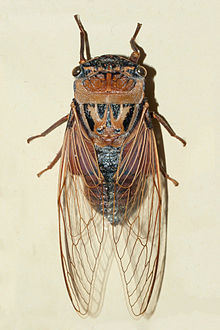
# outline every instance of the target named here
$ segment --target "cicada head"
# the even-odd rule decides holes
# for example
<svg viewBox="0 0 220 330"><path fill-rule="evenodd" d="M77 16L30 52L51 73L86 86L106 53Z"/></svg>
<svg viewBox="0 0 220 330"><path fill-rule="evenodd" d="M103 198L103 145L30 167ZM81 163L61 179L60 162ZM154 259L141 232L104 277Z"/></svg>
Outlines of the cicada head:
<svg viewBox="0 0 220 330"><path fill-rule="evenodd" d="M144 92L144 84L146 73L145 68L123 57L114 55L105 55L83 62L77 67L73 69L73 74L76 78L74 85L74 92L76 100L80 103L103 103L107 104L114 103L120 104L127 103L140 103L143 98Z"/></svg>
<svg viewBox="0 0 220 330"><path fill-rule="evenodd" d="M82 104L89 103L102 103L109 104L114 103L119 104L128 103L137 104L142 101L144 94L144 83L147 72L145 68L137 64L139 57L139 51L136 46L134 40L141 26L139 23L134 35L131 40L131 44L133 51L130 58L114 55L104 55L90 59L90 54L88 46L87 35L77 15L76 14L75 18L79 26L81 33L80 65L74 68L72 72L73 75L76 79L74 83L74 94L77 101ZM87 59L84 56L84 43L86 43Z"/></svg>
<svg viewBox="0 0 220 330"><path fill-rule="evenodd" d="M74 97L79 109L81 121L96 145L103 146L107 145L118 146L129 132L132 131L137 123L141 110L139 106L142 103L144 96L146 69L138 64L139 52L134 40L141 26L139 23L131 41L131 45L133 52L129 58L116 55L103 55L95 58L91 58L88 44L87 35L77 14L75 18L80 29L81 41L79 66L75 67L72 72L75 78L74 85ZM86 59L84 55L84 45L86 50Z"/></svg>

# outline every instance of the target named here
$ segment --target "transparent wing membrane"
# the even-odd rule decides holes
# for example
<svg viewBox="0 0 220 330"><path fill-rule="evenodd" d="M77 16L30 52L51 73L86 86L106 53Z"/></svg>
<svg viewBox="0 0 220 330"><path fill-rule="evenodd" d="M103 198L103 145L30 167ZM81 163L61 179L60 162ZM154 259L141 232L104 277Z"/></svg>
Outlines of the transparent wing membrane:
<svg viewBox="0 0 220 330"><path fill-rule="evenodd" d="M117 178L119 189L124 189L124 196L126 196L123 220L119 226L112 227L112 235L115 246L115 250L122 276L129 305L133 314L137 316L142 314L147 310L148 315L152 313L155 307L159 293L162 279L164 266L166 245L166 213L162 211L162 192L164 188L161 185L161 181L156 144L153 131L148 129L143 122L138 133L130 143L129 152L122 156Z"/></svg>
<svg viewBox="0 0 220 330"><path fill-rule="evenodd" d="M95 188L98 183L99 178L98 176L99 170L94 167L94 159L91 157L92 153L86 153L87 156L82 157L79 152L87 152L87 147L84 140L77 136L75 124L72 129L66 131L60 170L59 197L58 201L60 226L60 244L62 264L67 288L70 298L75 309L82 315L88 314L96 314L99 310L102 298L104 284L112 254L110 249L107 245L107 234L104 228L104 216L96 211L92 206L97 198L102 204L101 187L99 194Z"/></svg>

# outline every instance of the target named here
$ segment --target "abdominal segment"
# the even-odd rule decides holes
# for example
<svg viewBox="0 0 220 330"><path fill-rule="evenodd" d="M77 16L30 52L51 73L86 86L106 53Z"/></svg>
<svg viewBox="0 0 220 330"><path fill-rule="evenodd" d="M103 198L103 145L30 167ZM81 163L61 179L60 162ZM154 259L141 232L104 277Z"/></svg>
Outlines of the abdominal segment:
<svg viewBox="0 0 220 330"><path fill-rule="evenodd" d="M102 148L97 146L96 149L98 159L99 167L105 180L103 184L103 209L98 211L104 211L104 215L109 222L116 225L120 222L120 214L118 202L118 192L116 189L114 179L114 175L118 167L119 157L121 149L119 146L118 148L107 146Z"/></svg>
<svg viewBox="0 0 220 330"><path fill-rule="evenodd" d="M135 206L133 202L134 198L134 193L137 189L138 182L136 181L132 182L135 174L133 173L134 169L132 170L123 182L123 187L116 182L115 175L119 165L119 159L121 151L120 147L117 148L109 146L104 147L96 147L96 151L100 170L104 178L103 183L94 187L85 187L85 194L89 202L93 209L104 216L106 220L110 222L113 225L121 224L126 221L126 220L133 211Z"/></svg>

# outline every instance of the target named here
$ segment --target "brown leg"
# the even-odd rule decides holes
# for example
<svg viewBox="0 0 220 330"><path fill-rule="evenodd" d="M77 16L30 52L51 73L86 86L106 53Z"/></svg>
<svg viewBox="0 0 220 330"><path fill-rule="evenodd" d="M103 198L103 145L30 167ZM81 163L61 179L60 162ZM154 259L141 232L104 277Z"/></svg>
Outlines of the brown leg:
<svg viewBox="0 0 220 330"><path fill-rule="evenodd" d="M47 168L44 169L37 174L38 178L39 177L45 172L48 170L52 169L56 163L57 163L61 156L62 150L62 148L61 148L55 157L47 167Z"/></svg>
<svg viewBox="0 0 220 330"><path fill-rule="evenodd" d="M68 120L69 115L66 115L56 122L46 130L40 134L35 136L33 136L27 139L27 143L29 143L33 140L37 138L46 136L48 134L56 128Z"/></svg>
<svg viewBox="0 0 220 330"><path fill-rule="evenodd" d="M166 172L164 168L160 165L160 168L161 172L165 178L173 182L174 185L177 186L179 185L178 181L177 181L169 176Z"/></svg>
<svg viewBox="0 0 220 330"><path fill-rule="evenodd" d="M172 136L179 140L183 143L183 147L184 146L186 145L186 141L177 135L176 134L167 121L163 116L157 113L153 112L152 113L153 117L159 121L167 130L170 134Z"/></svg>

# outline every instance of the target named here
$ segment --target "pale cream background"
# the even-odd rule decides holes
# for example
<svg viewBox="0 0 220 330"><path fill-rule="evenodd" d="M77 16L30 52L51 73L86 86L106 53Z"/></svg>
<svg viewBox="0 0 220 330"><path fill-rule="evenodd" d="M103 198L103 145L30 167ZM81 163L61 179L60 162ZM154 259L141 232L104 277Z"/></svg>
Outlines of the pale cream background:
<svg viewBox="0 0 220 330"><path fill-rule="evenodd" d="M1 0L0 17L1 99L1 127L0 131L1 153L1 184L0 277L0 329L33 330L41 329L50 330L88 329L103 330L167 329L171 330L220 329L220 269L219 256L220 250L219 185L219 58L220 1L205 0L115 1L87 0L7 1ZM180 186L176 188L169 184L170 204L169 208L168 253L165 276L161 295L156 312L151 319L134 320L127 311L116 264L112 267L102 312L97 319L80 319L72 308L66 291L61 270L58 242L56 198L58 167L38 180L36 173L46 166L61 146L64 130L64 126L46 138L26 145L26 137L40 132L69 111L69 105L73 96L71 69L78 64L79 44L79 33L73 18L74 13L79 13L89 34L92 55L101 55L107 53L130 55L129 40L138 21L144 24L137 40L148 54L145 63L155 68L157 72L155 79L156 96L160 105L159 110L176 130L189 143L185 149L163 129L169 173L180 181Z"/></svg>

